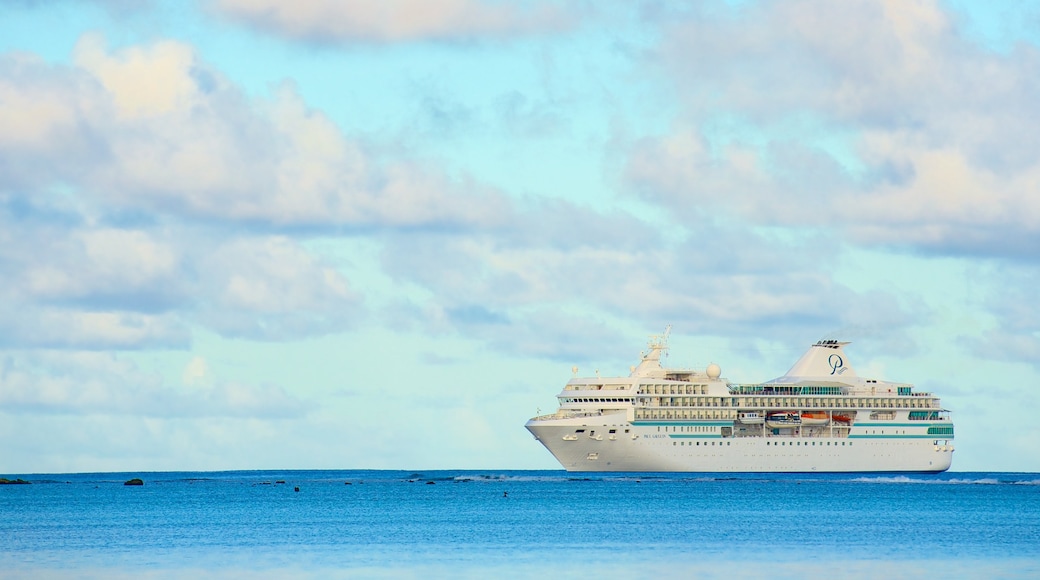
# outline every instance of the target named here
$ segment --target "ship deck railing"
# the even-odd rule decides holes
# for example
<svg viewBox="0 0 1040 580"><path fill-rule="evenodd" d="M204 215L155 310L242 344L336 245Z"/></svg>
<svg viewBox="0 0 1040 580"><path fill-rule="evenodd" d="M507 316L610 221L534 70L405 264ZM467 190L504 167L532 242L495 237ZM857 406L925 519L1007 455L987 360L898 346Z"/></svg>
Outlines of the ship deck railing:
<svg viewBox="0 0 1040 580"><path fill-rule="evenodd" d="M534 421L541 421L587 417L599 417L604 414L600 411L589 411L587 412L573 412L555 413L537 416L529 420Z"/></svg>
<svg viewBox="0 0 1040 580"><path fill-rule="evenodd" d="M831 385L776 385L754 384L732 384L729 388L731 395L786 396L843 396L849 394L849 388Z"/></svg>

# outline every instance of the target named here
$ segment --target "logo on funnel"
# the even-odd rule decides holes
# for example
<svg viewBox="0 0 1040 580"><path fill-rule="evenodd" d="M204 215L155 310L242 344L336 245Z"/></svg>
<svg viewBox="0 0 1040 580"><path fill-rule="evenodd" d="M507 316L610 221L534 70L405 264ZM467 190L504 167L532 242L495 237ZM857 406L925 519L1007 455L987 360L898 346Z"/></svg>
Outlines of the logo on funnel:
<svg viewBox="0 0 1040 580"><path fill-rule="evenodd" d="M845 370L843 360L841 356L837 354L831 354L828 359L828 363L832 370L831 375L838 374L842 374Z"/></svg>

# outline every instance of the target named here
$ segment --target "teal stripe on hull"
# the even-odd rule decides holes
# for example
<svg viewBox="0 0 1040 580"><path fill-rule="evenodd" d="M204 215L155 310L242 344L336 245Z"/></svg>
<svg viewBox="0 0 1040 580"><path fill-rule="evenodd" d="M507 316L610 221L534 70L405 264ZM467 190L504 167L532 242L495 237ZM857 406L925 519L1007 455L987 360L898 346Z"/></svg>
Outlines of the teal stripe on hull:
<svg viewBox="0 0 1040 580"><path fill-rule="evenodd" d="M902 423L875 423L867 421L856 421L855 427L924 427L951 426L951 422L937 423L924 422Z"/></svg>
<svg viewBox="0 0 1040 580"><path fill-rule="evenodd" d="M935 439L952 440L954 436L934 435L865 435L851 434L847 436L850 439Z"/></svg>

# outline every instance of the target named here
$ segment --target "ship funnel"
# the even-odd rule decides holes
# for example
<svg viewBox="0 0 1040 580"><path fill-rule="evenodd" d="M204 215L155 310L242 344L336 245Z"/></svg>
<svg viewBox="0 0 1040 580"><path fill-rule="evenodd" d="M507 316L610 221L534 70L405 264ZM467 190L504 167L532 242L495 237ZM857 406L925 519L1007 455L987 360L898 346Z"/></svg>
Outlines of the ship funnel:
<svg viewBox="0 0 1040 580"><path fill-rule="evenodd" d="M853 377L857 376L842 348L850 342L841 342L834 340L822 340L813 345L809 349L784 376L789 377Z"/></svg>

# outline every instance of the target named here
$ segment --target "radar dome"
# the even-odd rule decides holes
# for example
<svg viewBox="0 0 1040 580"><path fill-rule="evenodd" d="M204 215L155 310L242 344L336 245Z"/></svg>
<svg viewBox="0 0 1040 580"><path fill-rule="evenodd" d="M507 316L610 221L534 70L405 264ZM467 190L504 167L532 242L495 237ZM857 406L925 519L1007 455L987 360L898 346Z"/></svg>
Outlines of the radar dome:
<svg viewBox="0 0 1040 580"><path fill-rule="evenodd" d="M721 370L720 366L714 363L712 363L707 367L706 372L707 376L711 379L718 379L721 375Z"/></svg>

